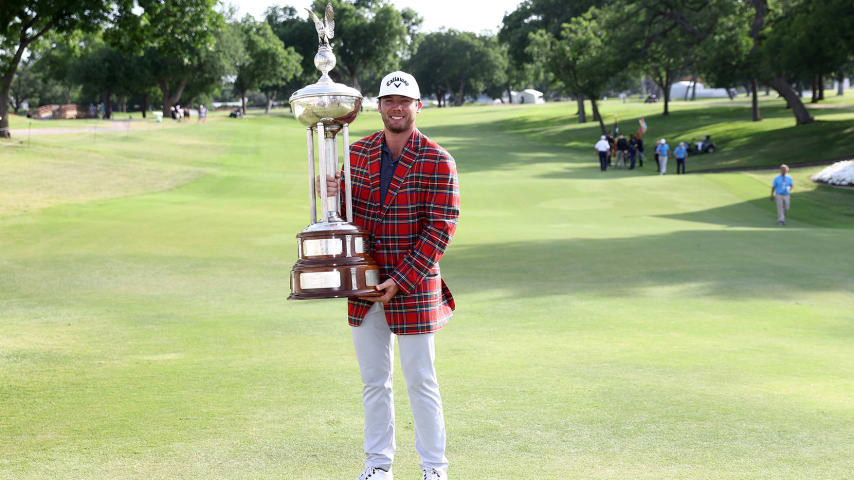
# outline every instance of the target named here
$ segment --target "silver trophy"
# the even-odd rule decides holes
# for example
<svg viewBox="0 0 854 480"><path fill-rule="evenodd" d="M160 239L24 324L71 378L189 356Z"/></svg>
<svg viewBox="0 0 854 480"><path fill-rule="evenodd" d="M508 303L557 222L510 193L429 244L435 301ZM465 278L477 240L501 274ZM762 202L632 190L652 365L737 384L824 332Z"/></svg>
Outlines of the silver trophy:
<svg viewBox="0 0 854 480"><path fill-rule="evenodd" d="M297 235L299 259L291 272L291 299L309 299L377 295L382 294L374 288L379 282L379 268L369 254L370 233L353 224L351 176L350 171L349 126L355 119L361 107L362 95L355 89L333 81L328 74L337 64L329 42L334 36L333 8L328 3L323 22L309 9L318 33L319 47L313 63L322 74L318 81L293 93L289 101L296 119L307 127L309 199L310 203L310 224ZM326 177L335 175L339 168L337 135L340 131L343 138L343 161L346 220L340 216L340 192L334 197L327 197ZM315 190L316 160L319 167L321 204L319 220Z"/></svg>

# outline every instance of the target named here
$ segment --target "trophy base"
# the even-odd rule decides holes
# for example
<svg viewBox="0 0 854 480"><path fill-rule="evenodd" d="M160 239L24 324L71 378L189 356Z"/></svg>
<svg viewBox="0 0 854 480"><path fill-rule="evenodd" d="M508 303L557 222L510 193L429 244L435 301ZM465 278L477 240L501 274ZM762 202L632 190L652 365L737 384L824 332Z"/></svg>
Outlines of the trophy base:
<svg viewBox="0 0 854 480"><path fill-rule="evenodd" d="M310 266L298 264L291 271L291 288L292 292L288 299L295 300L368 296L381 296L382 292L378 291L373 287L379 283L379 268L375 265L342 265Z"/></svg>
<svg viewBox="0 0 854 480"><path fill-rule="evenodd" d="M296 300L351 297L358 296L381 296L383 292L377 291L374 287L379 284L379 267L367 252L370 242L370 235L360 227L344 222L332 222L311 225L298 235L300 259L290 272L291 295L287 299Z"/></svg>

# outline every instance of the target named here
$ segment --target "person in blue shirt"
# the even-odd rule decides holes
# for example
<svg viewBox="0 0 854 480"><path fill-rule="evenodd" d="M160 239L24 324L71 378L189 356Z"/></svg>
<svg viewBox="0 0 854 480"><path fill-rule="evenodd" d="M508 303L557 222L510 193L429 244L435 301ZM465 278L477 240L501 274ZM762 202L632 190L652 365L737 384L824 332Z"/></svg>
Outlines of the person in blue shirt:
<svg viewBox="0 0 854 480"><path fill-rule="evenodd" d="M789 168L786 164L780 165L780 174L773 179L771 190L771 200L776 201L778 225L784 226L786 222L786 215L790 206L790 193L793 188L793 182L792 177L788 175Z"/></svg>
<svg viewBox="0 0 854 480"><path fill-rule="evenodd" d="M685 174L685 162L687 155L687 150L685 146L684 142L680 142L678 146L674 150L674 155L677 161L677 174Z"/></svg>
<svg viewBox="0 0 854 480"><path fill-rule="evenodd" d="M665 175L666 171L667 162L670 148L666 141L662 138L656 148L656 152L658 153L658 159L660 170L660 175Z"/></svg>

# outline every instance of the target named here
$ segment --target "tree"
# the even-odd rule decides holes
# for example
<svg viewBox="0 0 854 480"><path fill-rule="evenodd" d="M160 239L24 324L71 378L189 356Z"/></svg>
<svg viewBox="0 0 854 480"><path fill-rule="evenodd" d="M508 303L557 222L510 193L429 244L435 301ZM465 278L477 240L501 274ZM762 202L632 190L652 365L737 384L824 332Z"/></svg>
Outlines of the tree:
<svg viewBox="0 0 854 480"><path fill-rule="evenodd" d="M719 21L730 4L732 0L615 0L613 11L619 13L612 25L616 32L614 39L617 44L626 46L628 51L632 52L633 63L650 75L662 91L664 97L663 114L669 115L670 89L679 74L690 71L700 46L715 33Z"/></svg>
<svg viewBox="0 0 854 480"><path fill-rule="evenodd" d="M48 0L5 0L0 11L0 137L9 138L8 123L8 107L11 85L17 69L29 46L48 32L68 32L78 28L93 29L97 27L104 17L110 2L103 0L54 1Z"/></svg>
<svg viewBox="0 0 854 480"><path fill-rule="evenodd" d="M244 44L245 54L237 66L237 76L235 82L235 87L240 93L243 111L245 115L245 100L246 92L251 89L259 89L266 94L266 113L269 113L273 101L279 88L301 72L300 62L301 58L292 47L285 49L281 41L273 32L269 24L265 22L257 22L250 16L246 16L238 26L242 34Z"/></svg>
<svg viewBox="0 0 854 480"><path fill-rule="evenodd" d="M72 78L78 83L83 85L83 93L90 98L99 98L104 106L104 118L111 118L113 109L112 95L122 89L125 82L124 68L126 57L122 52L105 44L102 39L96 36L91 36L88 40L82 53L76 60L72 72Z"/></svg>
<svg viewBox="0 0 854 480"><path fill-rule="evenodd" d="M408 34L402 13L384 0L331 0L335 14L335 37L332 41L334 52L337 58L337 74L358 90L363 90L362 86L363 80L370 77L379 78L388 72L399 68L401 53L406 51ZM313 7L315 11L323 11L328 0L314 0ZM369 83L365 93L376 93L378 89L378 82Z"/></svg>
<svg viewBox="0 0 854 480"><path fill-rule="evenodd" d="M595 121L599 121L602 132L606 131L604 121L598 111L597 101L607 89L626 86L630 79L627 60L622 57L616 44L611 41L606 27L609 23L609 11L593 7L582 15L576 16L563 25L559 37L554 37L543 29L531 35L529 50L532 56L543 55L545 61L555 76L563 82L567 91L579 98L579 123L585 122L583 99L586 97L590 99Z"/></svg>
<svg viewBox="0 0 854 480"><path fill-rule="evenodd" d="M283 91L291 93L306 85L317 81L320 75L314 64L314 58L318 48L317 35L313 23L306 19L307 14L303 11L302 15L292 6L270 6L265 13L265 20L270 26L274 34L282 41L283 45L294 50L301 58L301 73L292 78L287 84L283 86ZM340 37L340 33L336 32L336 37ZM333 75L337 72L333 71Z"/></svg>
<svg viewBox="0 0 854 480"><path fill-rule="evenodd" d="M508 89L508 96L510 87L522 87L533 86L541 90L546 94L553 90L561 90L561 85L554 83L555 78L534 58L534 50L528 49L533 34L541 29L556 38L560 35L563 24L567 23L573 18L586 12L590 7L603 5L606 0L577 0L570 2L563 0L525 0L518 5L516 9L503 17L502 26L498 34L498 41L506 46L509 60L508 77L512 84Z"/></svg>
<svg viewBox="0 0 854 480"><path fill-rule="evenodd" d="M39 75L33 65L34 61L22 61L10 86L10 101L15 114L19 114L19 110L22 108L22 104L26 101L31 104L38 92L40 81Z"/></svg>
<svg viewBox="0 0 854 480"><path fill-rule="evenodd" d="M449 91L444 65L448 59L444 58L451 52L450 48L453 41L453 34L445 30L424 35L419 39L417 52L408 61L405 68L417 78L423 96L428 93L435 95L440 108L445 106L445 98Z"/></svg>
<svg viewBox="0 0 854 480"><path fill-rule="evenodd" d="M224 15L213 8L217 5L217 0L136 0L138 9L134 7L134 2L126 1L120 4L113 28L107 33L111 43L118 48L146 56L154 78L161 91L163 114L168 116L173 105L179 102L185 89L189 88L197 93L211 89L218 83L221 77L229 73L234 62L228 57L232 49L217 42L224 27Z"/></svg>
<svg viewBox="0 0 854 480"><path fill-rule="evenodd" d="M470 32L461 32L454 30L447 30L428 34L422 37L417 50L405 67L418 78L422 92L434 93L442 107L446 94L452 94L456 106L462 105L466 96L474 97L488 90L493 94L500 94L506 83L504 76L507 68L507 59L495 36L479 36Z"/></svg>

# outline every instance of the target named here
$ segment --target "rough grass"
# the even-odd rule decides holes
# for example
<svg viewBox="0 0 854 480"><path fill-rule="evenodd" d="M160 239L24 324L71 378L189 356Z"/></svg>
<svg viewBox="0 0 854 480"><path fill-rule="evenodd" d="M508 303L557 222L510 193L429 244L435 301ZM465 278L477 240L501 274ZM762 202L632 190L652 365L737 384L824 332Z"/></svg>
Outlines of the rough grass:
<svg viewBox="0 0 854 480"><path fill-rule="evenodd" d="M767 200L773 171L660 177L645 170L599 172L586 128L552 120L571 117L574 104L539 107L491 107L424 110L419 120L424 131L454 153L460 170L463 212L458 233L441 266L459 306L452 323L438 334L438 366L445 406L453 479L643 479L846 478L854 468L854 359L850 260L853 192L808 185L798 169L789 227L776 228L773 204ZM66 136L34 137L32 146L0 149L3 179L16 177L19 192L61 179L45 179L60 157L62 175L89 185L118 183L110 192L85 198L65 192L0 222L0 477L17 479L212 478L355 478L361 463L361 386L341 301L288 302L288 273L296 258L294 234L307 224L304 130L285 115L164 127L147 132L98 136L95 144ZM398 478L419 478L403 379L396 377L399 451L395 467ZM364 113L357 122L354 138L380 127L376 113ZM605 109L635 108L648 115L652 136L669 135L643 106L605 104ZM713 117L730 123L730 114L722 107L711 110ZM749 139L739 155L756 159Z"/></svg>

